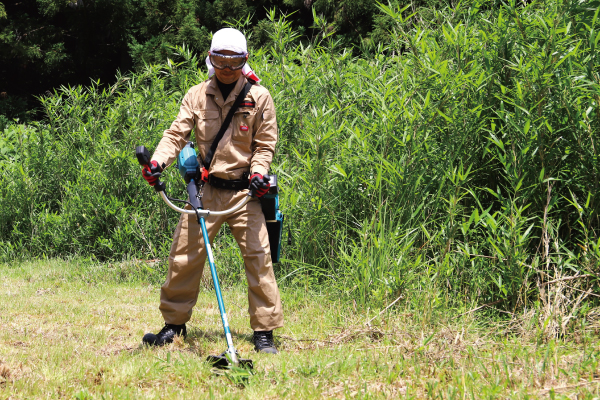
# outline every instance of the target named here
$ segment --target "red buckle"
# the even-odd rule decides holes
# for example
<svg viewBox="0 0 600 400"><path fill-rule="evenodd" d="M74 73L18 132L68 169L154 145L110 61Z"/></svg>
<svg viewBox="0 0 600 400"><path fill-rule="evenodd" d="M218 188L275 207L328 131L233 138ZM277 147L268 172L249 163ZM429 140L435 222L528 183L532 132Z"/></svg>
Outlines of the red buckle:
<svg viewBox="0 0 600 400"><path fill-rule="evenodd" d="M208 170L205 168L203 168L201 175L201 181L205 182L206 183L208 182L209 174Z"/></svg>

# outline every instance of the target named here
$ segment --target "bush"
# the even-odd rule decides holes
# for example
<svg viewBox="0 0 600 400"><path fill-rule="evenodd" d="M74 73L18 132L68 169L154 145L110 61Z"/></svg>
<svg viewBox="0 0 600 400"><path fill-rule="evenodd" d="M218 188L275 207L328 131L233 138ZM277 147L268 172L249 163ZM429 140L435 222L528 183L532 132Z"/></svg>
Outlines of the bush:
<svg viewBox="0 0 600 400"><path fill-rule="evenodd" d="M380 6L393 22L390 45L373 48L370 57L356 58L347 50L335 51L335 40L323 29L313 46L297 45L290 22L271 15L269 36L274 46L254 51L251 63L275 99L281 136L272 169L279 175L283 189L282 202L294 244L284 249L283 280L300 282L327 280L360 303L380 305L411 290L438 288L431 304L495 303L510 313L539 301L547 308L561 309L564 319L556 324L556 332L566 328L587 295L598 294L597 278L600 253L597 146L600 130L600 77L596 5L565 1L518 6L513 2L496 9L483 10L477 2L455 9L424 9L413 15L392 6ZM121 78L112 89L63 88L43 100L48 122L25 127L11 126L23 141L3 173L0 230L5 257L24 251L32 255L92 254L105 260L128 256L165 257L177 217L146 188L132 153L135 145L142 142L152 149L175 116L185 89L205 78L191 54L179 48L180 63L149 67L142 73ZM225 237L216 244L236 269L240 258L232 257Z"/></svg>

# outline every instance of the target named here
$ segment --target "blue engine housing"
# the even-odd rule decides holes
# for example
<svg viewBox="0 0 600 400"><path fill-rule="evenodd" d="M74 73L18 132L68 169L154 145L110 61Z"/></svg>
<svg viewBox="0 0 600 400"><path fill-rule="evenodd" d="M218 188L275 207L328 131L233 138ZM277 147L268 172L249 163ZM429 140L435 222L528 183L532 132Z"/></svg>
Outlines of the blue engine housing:
<svg viewBox="0 0 600 400"><path fill-rule="evenodd" d="M178 165L179 171L181 175L188 184L191 179L195 179L199 175L200 171L200 166L197 157L193 142L188 142L179 154L178 159Z"/></svg>

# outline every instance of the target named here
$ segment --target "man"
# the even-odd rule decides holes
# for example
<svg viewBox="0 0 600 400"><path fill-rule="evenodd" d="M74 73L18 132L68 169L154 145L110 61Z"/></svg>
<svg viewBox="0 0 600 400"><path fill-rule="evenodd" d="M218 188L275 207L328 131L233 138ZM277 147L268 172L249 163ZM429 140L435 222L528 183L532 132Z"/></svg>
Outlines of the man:
<svg viewBox="0 0 600 400"><path fill-rule="evenodd" d="M232 28L225 28L214 34L206 62L209 68L209 79L189 90L184 98L177 118L165 132L152 158L151 165L143 169L143 176L153 186L158 178L151 176L173 162L194 131L201 165L233 103L248 81L255 83L258 79L247 64L248 54L246 40L242 33ZM259 196L265 195L270 185L264 177L269 170L277 139L276 117L272 98L267 89L257 84L253 84L245 97L220 141L207 171L202 170L205 178L208 172L208 183L203 186L203 207L215 211L227 209L241 202L247 196L249 184ZM206 221L209 238L213 241L223 222L227 222L241 250L247 275L250 324L254 332L253 339L256 351L277 354L271 331L284 325L279 291L274 276L265 219L258 199L252 199L241 210L226 216L209 216ZM199 224L194 216L182 214L175 231L169 259L169 268L166 281L162 287L160 308L166 324L158 334L147 333L143 338L144 343L158 346L172 342L175 335L187 336L185 324L190 318L197 298L206 257L206 253ZM221 187L235 187L232 191Z"/></svg>

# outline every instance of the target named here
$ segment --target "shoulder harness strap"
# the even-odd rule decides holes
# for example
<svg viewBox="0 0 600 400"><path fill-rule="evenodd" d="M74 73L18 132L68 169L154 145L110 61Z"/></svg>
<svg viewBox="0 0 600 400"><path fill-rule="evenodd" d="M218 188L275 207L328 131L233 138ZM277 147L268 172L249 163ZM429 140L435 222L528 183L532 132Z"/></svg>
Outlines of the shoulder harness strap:
<svg viewBox="0 0 600 400"><path fill-rule="evenodd" d="M254 83L254 81L248 79L248 81L243 88L235 100L225 119L218 132L212 144L203 161L203 165L206 171L209 169L211 163L218 145L224 134L230 124L234 114L239 107L239 106L250 90L251 87Z"/></svg>

